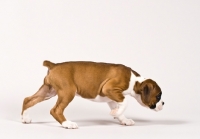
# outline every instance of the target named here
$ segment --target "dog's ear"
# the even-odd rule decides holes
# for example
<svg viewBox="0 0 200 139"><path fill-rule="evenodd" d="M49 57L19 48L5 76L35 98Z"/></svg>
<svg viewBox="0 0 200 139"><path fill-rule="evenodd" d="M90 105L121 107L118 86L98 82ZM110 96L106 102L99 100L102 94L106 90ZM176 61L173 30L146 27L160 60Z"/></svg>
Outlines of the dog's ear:
<svg viewBox="0 0 200 139"><path fill-rule="evenodd" d="M143 99L146 103L147 102L149 101L150 93L150 89L146 83L142 88L141 92L142 92Z"/></svg>
<svg viewBox="0 0 200 139"><path fill-rule="evenodd" d="M150 92L149 93L149 88L147 84L143 87L143 92L146 97Z"/></svg>

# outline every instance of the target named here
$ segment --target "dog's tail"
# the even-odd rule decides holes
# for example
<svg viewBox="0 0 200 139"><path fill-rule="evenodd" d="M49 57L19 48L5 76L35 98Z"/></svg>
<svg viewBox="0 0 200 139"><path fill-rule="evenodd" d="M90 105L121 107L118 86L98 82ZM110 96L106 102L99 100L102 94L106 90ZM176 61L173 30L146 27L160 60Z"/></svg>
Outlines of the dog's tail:
<svg viewBox="0 0 200 139"><path fill-rule="evenodd" d="M43 62L43 66L49 67L48 68L49 70L53 68L56 64L46 60Z"/></svg>

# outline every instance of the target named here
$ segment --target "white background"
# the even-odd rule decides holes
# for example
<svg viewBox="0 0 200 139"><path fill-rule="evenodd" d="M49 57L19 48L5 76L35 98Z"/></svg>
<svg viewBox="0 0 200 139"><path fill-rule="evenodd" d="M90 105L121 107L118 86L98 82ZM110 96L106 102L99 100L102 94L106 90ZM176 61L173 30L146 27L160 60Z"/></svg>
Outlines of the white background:
<svg viewBox="0 0 200 139"><path fill-rule="evenodd" d="M0 138L47 138L49 139L60 138L142 138L166 139L189 138L196 139L200 137L200 94L199 90L200 76L200 0L168 0L164 1L158 0L73 0L61 0L57 1L49 0L0 0L0 83ZM142 107L132 98L128 96L129 106L125 113L127 117L132 118L136 122L135 126L126 127L122 126L109 115L110 110L106 104L101 104L92 102L79 98L75 98L73 102L67 107L65 113L66 117L72 121L76 122L79 126L79 130L68 130L61 127L53 118L49 113L56 101L56 97L48 101L39 104L33 107L31 114L33 120L32 124L27 125L20 122L20 116L22 103L24 98L31 95L36 92L42 83L47 70L42 64L44 60L49 60L53 62L76 61L96 61L116 63L120 63L129 66L140 74L145 77L154 79L161 87L163 94L162 98L165 102L164 109L158 113Z"/></svg>

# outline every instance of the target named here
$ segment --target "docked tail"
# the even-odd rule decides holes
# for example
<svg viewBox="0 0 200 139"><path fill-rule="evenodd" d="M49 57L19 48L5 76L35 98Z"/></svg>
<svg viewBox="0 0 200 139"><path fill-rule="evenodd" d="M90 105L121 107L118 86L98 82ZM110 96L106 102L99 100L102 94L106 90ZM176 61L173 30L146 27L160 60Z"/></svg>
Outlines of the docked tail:
<svg viewBox="0 0 200 139"><path fill-rule="evenodd" d="M43 67L44 66L48 67L48 69L52 69L56 64L53 63L49 61L45 60L43 63Z"/></svg>

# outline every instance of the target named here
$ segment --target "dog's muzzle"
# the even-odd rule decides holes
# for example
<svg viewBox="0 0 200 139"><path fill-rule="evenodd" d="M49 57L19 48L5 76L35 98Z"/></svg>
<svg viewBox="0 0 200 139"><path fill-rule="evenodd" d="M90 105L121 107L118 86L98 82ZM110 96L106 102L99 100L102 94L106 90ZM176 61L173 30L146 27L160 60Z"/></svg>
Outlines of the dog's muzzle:
<svg viewBox="0 0 200 139"><path fill-rule="evenodd" d="M156 111L159 111L163 109L163 105L165 104L161 99L157 104L150 107L152 109Z"/></svg>

